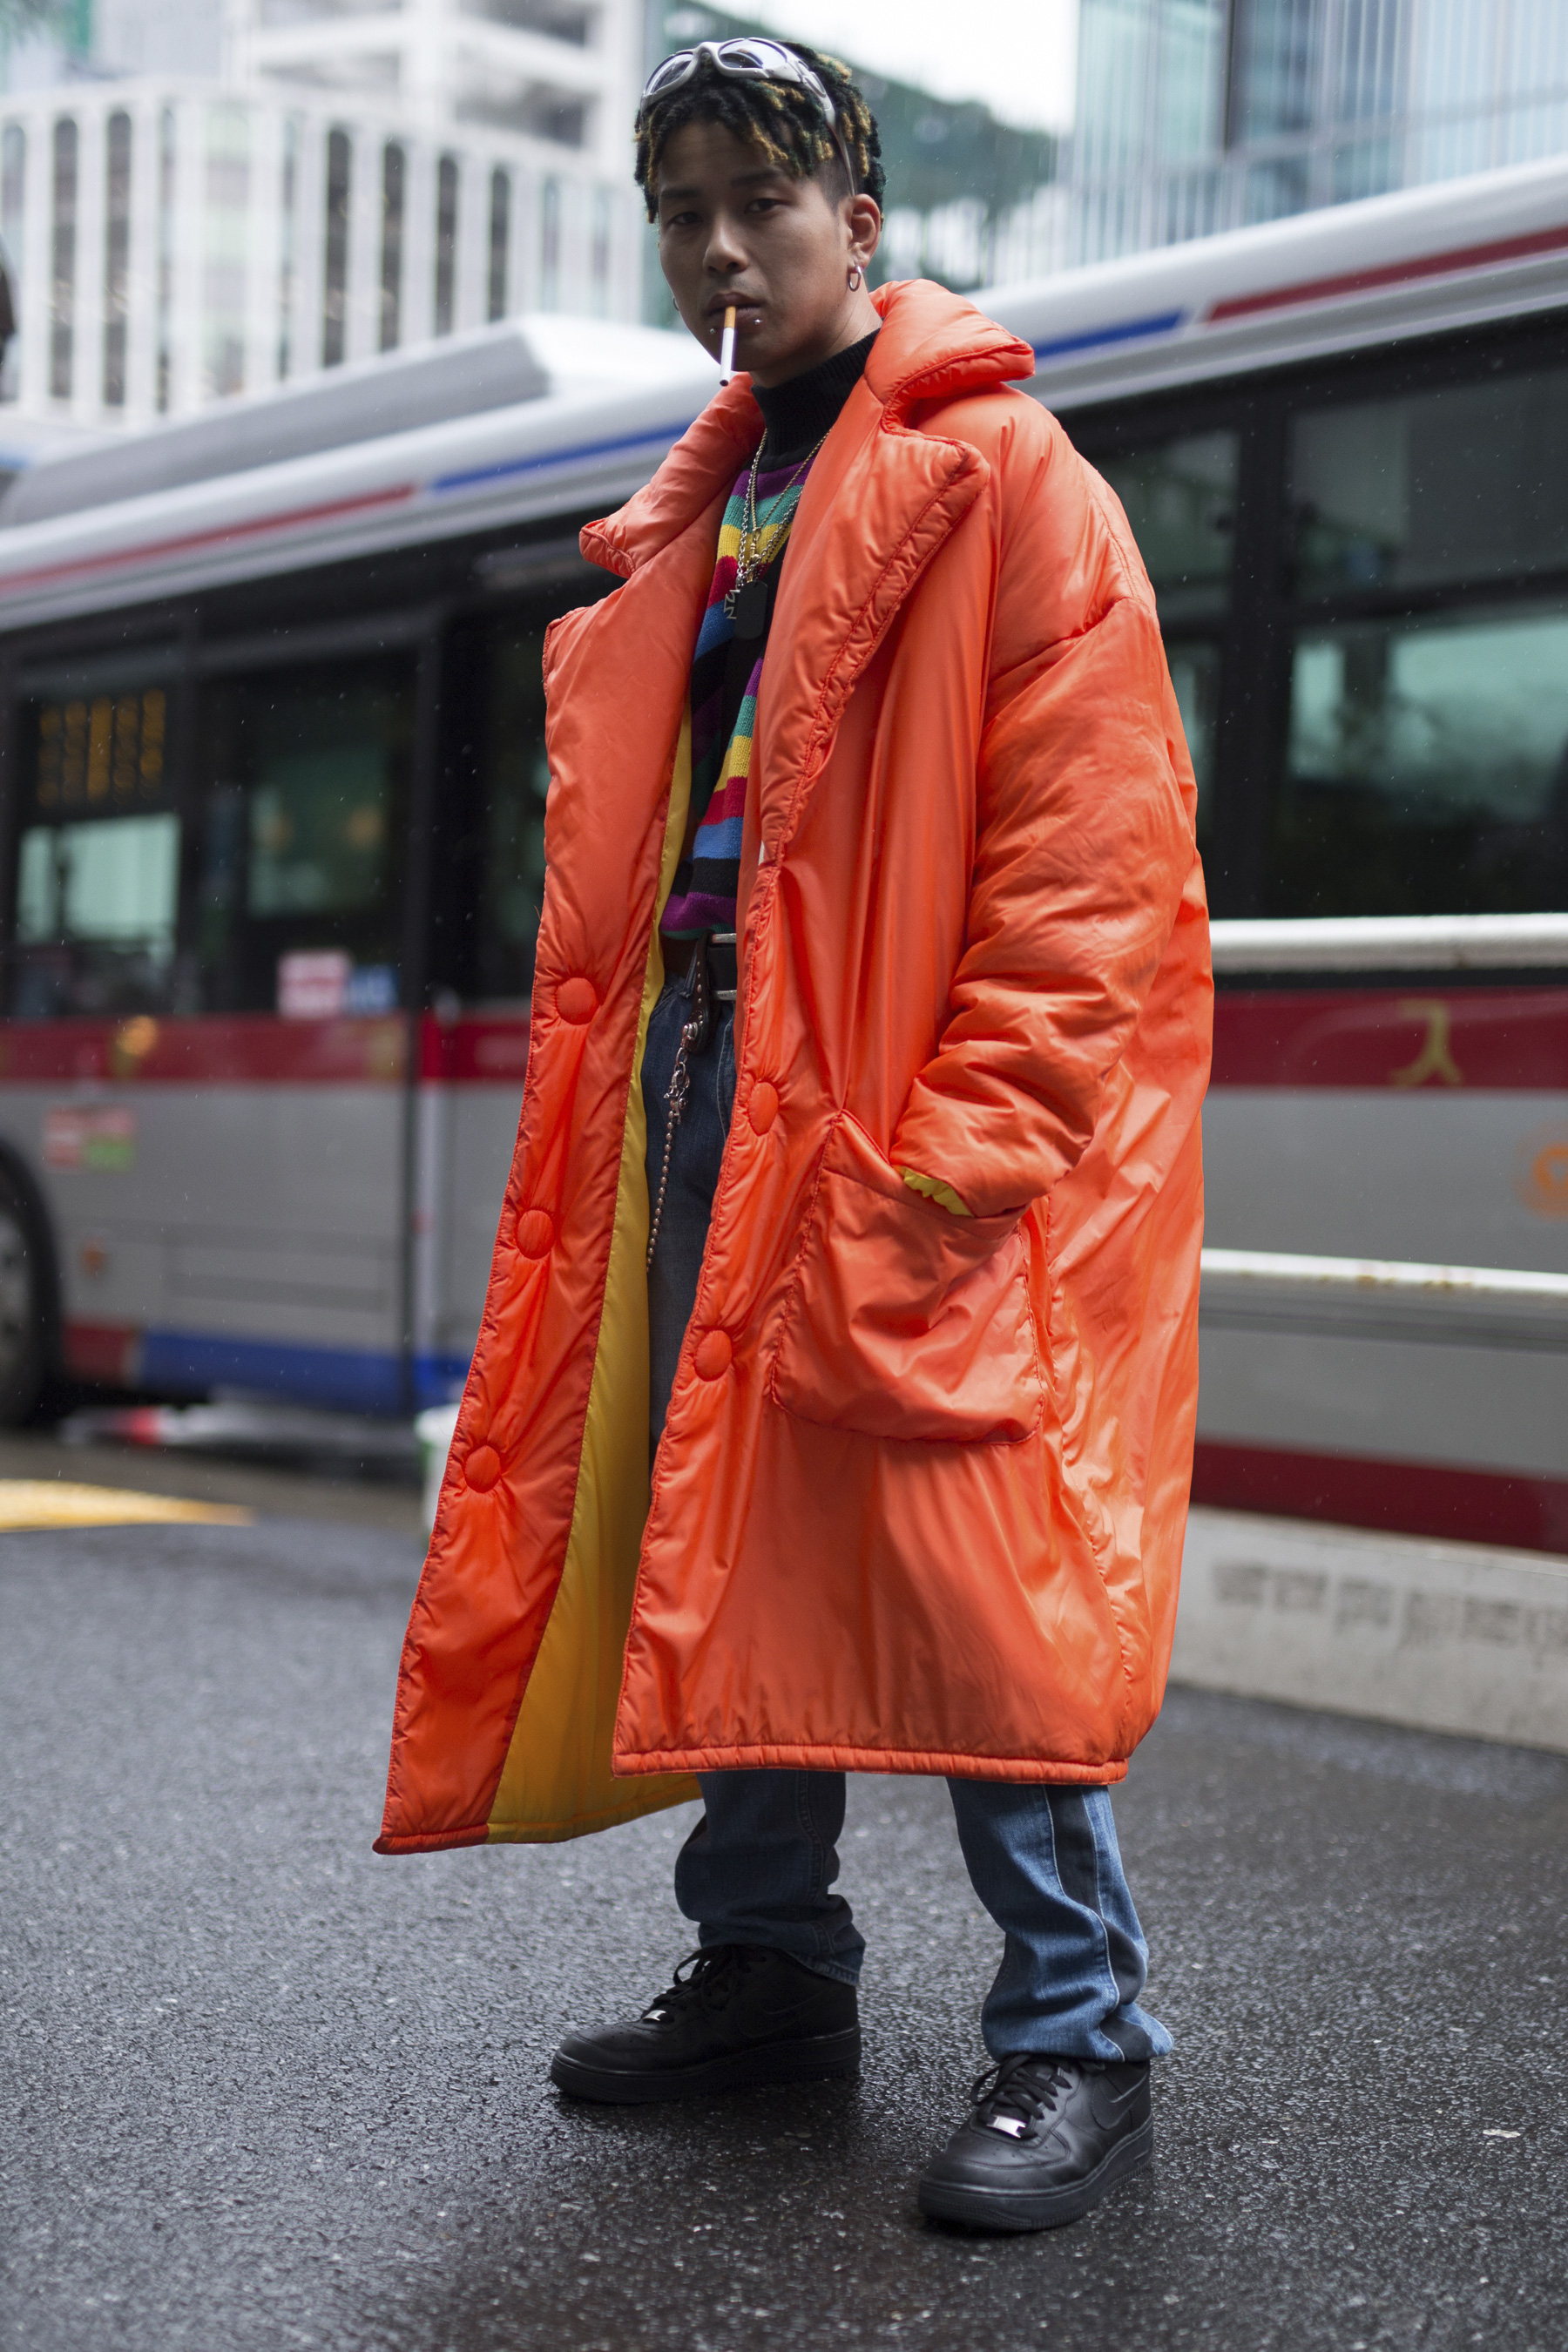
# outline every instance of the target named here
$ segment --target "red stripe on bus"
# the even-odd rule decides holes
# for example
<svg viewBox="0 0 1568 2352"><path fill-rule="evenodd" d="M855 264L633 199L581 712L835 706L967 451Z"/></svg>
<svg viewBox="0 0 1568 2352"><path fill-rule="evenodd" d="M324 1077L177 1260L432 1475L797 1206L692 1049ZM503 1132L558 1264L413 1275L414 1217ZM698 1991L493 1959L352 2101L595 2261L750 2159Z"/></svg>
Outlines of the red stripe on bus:
<svg viewBox="0 0 1568 2352"><path fill-rule="evenodd" d="M415 495L418 485L407 484L141 544L129 549L105 551L0 576L0 595L63 580L251 538L268 531L339 519L347 515L405 500Z"/></svg>
<svg viewBox="0 0 1568 2352"><path fill-rule="evenodd" d="M1523 1473L1453 1467L1442 1464L1320 1454L1199 1438L1195 1451L1193 1499L1195 1504L1425 1537L1561 1553L1568 1552L1568 1481Z"/></svg>
<svg viewBox="0 0 1568 2352"><path fill-rule="evenodd" d="M530 1031L527 1014L509 1016L469 1016L455 1022L439 1022L428 1016L421 1023L420 1077L427 1082L502 1085L520 1092L526 1074Z"/></svg>
<svg viewBox="0 0 1568 2352"><path fill-rule="evenodd" d="M405 1073L406 1024L402 1014L300 1020L257 1014L175 1019L139 1015L117 1022L78 1019L0 1024L0 1086L88 1083L114 1085L400 1084ZM521 1092L527 1066L529 1027L526 1015L466 1016L452 1024L426 1015L419 1024L418 1068L423 1080L501 1086Z"/></svg>
<svg viewBox="0 0 1568 2352"><path fill-rule="evenodd" d="M1568 1091L1568 987L1444 988L1415 982L1405 988L1218 992L1215 1003L1213 1085L1219 1087L1355 1089L1399 1093L1471 1090Z"/></svg>
<svg viewBox="0 0 1568 2352"><path fill-rule="evenodd" d="M292 1021L261 1015L165 1020L142 1014L116 1023L75 1019L37 1023L11 1022L0 1028L0 1085L88 1082L125 1086L257 1084L322 1085L400 1083L406 1063L406 1024L401 1015Z"/></svg>
<svg viewBox="0 0 1568 2352"><path fill-rule="evenodd" d="M1205 313L1204 324L1215 324L1268 310L1368 291L1568 249L1568 225L1310 280L1219 301Z"/></svg>
<svg viewBox="0 0 1568 2352"><path fill-rule="evenodd" d="M1568 1091L1568 987L1430 990L1416 982L1408 989L1221 992L1215 1003L1214 1085L1387 1091ZM296 1021L255 1014L170 1019L140 1014L119 1022L77 1019L0 1024L0 1085L149 1082L167 1085L398 1083L404 1078L406 1028L401 1014ZM424 1081L521 1087L526 1074L529 1030L526 1014L420 1020L417 1066Z"/></svg>

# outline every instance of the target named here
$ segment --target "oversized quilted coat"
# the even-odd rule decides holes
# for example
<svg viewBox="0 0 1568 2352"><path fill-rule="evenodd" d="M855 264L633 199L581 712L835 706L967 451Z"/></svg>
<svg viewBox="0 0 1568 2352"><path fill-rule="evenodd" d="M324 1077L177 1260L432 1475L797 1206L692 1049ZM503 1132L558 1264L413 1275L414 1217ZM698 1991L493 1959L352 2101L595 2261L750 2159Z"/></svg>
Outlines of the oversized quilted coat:
<svg viewBox="0 0 1568 2352"><path fill-rule="evenodd" d="M663 979L656 919L672 881L689 792L688 676L727 492L762 431L745 378L719 393L644 490L582 541L624 584L549 632L547 877L524 1102L481 1329L403 1659L382 1851L576 1835L691 1795L695 1769L794 1766L1114 1781L1160 1706L1171 1641L1194 1437L1202 1196L1200 1129L1213 1005L1192 776L1146 577L1118 503L1040 404L1009 386L1033 370L1028 347L940 288L909 282L878 295L884 328L805 484L776 602L758 719L742 860L736 1103L695 1307L649 1486L643 1038ZM968 1217L912 1191L905 1169L952 1187Z"/></svg>

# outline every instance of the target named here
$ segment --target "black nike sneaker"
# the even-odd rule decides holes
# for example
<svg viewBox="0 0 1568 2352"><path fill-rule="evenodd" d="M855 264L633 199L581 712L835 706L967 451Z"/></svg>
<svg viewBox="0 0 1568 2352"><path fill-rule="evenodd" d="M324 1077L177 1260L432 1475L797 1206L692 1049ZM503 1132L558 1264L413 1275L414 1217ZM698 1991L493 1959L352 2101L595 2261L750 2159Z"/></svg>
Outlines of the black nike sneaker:
<svg viewBox="0 0 1568 2352"><path fill-rule="evenodd" d="M1083 2216L1117 2183L1147 2165L1152 2152L1149 2062L1107 2063L1014 2055L985 2070L973 2084L972 2114L921 2178L918 2204L926 2216L993 2232L1018 2232L1059 2226Z"/></svg>
<svg viewBox="0 0 1568 2352"><path fill-rule="evenodd" d="M850 2075L858 2070L861 2048L855 1987L823 1976L773 1948L732 1944L714 1947L682 1963L671 1986L637 2018L589 2034L567 2034L552 2060L551 2078L563 2093L581 2098L622 2105L679 2099L742 2087Z"/></svg>

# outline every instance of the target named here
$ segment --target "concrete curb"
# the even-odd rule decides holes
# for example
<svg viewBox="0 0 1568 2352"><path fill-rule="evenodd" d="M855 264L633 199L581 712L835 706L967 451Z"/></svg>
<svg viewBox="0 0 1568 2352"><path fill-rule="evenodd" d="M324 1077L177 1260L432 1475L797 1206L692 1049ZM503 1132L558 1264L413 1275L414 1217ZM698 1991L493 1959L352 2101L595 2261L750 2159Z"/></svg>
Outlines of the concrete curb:
<svg viewBox="0 0 1568 2352"><path fill-rule="evenodd" d="M1568 1558L1427 1540L1258 1516L1194 1508L1190 1515L1171 1675L1173 1682L1415 1727L1568 1752Z"/></svg>

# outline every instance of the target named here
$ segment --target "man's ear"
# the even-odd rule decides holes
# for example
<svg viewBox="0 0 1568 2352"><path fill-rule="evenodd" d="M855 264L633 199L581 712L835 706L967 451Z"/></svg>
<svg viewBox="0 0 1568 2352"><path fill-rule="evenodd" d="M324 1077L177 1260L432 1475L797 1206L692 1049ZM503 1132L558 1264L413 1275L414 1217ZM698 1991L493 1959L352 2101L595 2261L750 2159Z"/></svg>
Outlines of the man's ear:
<svg viewBox="0 0 1568 2352"><path fill-rule="evenodd" d="M879 245L882 227L882 214L875 200L863 193L847 199L847 224L850 241L864 261L868 261L875 254Z"/></svg>

